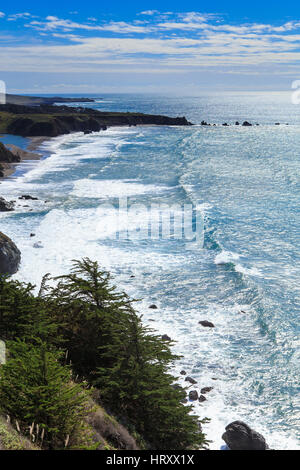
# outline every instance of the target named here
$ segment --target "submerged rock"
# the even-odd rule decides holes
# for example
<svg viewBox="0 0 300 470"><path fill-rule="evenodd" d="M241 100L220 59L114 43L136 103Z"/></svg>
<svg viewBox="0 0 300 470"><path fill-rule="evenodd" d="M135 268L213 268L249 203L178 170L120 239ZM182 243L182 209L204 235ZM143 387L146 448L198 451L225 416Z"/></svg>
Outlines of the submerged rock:
<svg viewBox="0 0 300 470"><path fill-rule="evenodd" d="M204 321L199 321L199 325L200 324L204 327L208 327L213 328L216 326L213 323L206 320L202 320Z"/></svg>
<svg viewBox="0 0 300 470"><path fill-rule="evenodd" d="M226 432L222 436L222 438L226 443L230 450L268 450L268 446L263 436L257 432L251 429L248 425L241 421L235 421L226 426Z"/></svg>
<svg viewBox="0 0 300 470"><path fill-rule="evenodd" d="M6 201L3 197L0 197L0 212L2 212L13 211L14 209L14 204L15 203Z"/></svg>
<svg viewBox="0 0 300 470"><path fill-rule="evenodd" d="M17 272L18 268L21 258L21 254L19 250L13 241L8 237L0 232L0 274L12 275Z"/></svg>

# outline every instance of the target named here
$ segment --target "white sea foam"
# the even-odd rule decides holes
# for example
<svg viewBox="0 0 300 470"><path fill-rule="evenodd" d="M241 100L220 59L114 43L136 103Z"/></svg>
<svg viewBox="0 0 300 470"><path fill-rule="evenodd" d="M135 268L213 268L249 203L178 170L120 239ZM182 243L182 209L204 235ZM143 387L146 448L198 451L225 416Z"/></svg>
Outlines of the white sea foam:
<svg viewBox="0 0 300 470"><path fill-rule="evenodd" d="M141 183L136 180L97 180L84 179L75 181L73 189L70 194L82 198L105 198L109 197L114 198L120 198L126 196L131 196L149 193L156 193L168 190L168 187Z"/></svg>
<svg viewBox="0 0 300 470"><path fill-rule="evenodd" d="M231 263L239 259L240 257L240 255L239 254L228 251L222 250L215 258L215 264L220 265Z"/></svg>

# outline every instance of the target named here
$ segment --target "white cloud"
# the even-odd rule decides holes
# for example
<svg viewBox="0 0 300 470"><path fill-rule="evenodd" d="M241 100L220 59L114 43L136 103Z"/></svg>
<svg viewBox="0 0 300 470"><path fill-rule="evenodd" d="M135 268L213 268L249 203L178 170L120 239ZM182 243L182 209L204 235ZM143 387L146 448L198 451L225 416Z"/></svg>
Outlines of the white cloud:
<svg viewBox="0 0 300 470"><path fill-rule="evenodd" d="M152 16L159 13L159 11L157 10L145 10L147 11L143 11L139 13L141 15Z"/></svg>
<svg viewBox="0 0 300 470"><path fill-rule="evenodd" d="M24 13L18 13L11 15L10 14L7 18L8 21L15 21L19 19L27 19L33 16L31 14L27 12L22 12Z"/></svg>
<svg viewBox="0 0 300 470"><path fill-rule="evenodd" d="M0 11L0 18L3 18L5 15L6 14Z"/></svg>
<svg viewBox="0 0 300 470"><path fill-rule="evenodd" d="M280 25L257 23L230 24L213 15L192 12L179 14L169 13L161 14L155 10L147 10L142 22L135 19L131 22L115 21L100 22L95 18L88 18L88 22L78 22L49 15L44 20L32 20L30 13L12 15L16 18L29 18L25 25L38 31L39 35L35 34L33 43L13 45L4 41L0 50L0 61L2 70L26 71L97 72L107 70L115 71L130 70L134 73L167 73L172 70L183 73L187 70L213 70L229 73L234 67L237 74L240 69L242 75L246 67L253 74L265 67L276 67L276 73L284 73L290 65L296 68L300 58L300 20L288 21Z"/></svg>

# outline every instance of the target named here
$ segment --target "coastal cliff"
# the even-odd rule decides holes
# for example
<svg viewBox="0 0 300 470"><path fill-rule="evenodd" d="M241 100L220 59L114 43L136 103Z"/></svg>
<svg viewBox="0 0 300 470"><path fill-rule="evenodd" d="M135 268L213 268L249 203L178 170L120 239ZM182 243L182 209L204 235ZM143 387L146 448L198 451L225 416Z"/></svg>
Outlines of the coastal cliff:
<svg viewBox="0 0 300 470"><path fill-rule="evenodd" d="M37 106L26 106L10 104L0 105L0 132L23 136L23 137L44 136L53 137L64 134L81 131L88 133L90 132L104 130L109 126L161 125L173 125L184 126L191 125L185 117L171 117L159 115L154 115L138 113L102 112L92 109L79 107L43 105Z"/></svg>

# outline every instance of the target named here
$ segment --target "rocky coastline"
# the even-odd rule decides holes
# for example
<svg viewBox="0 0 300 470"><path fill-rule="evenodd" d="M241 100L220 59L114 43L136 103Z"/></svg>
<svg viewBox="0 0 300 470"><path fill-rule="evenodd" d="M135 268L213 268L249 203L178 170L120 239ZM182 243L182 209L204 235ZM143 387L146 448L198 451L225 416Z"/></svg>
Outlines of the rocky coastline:
<svg viewBox="0 0 300 470"><path fill-rule="evenodd" d="M25 137L31 137L30 151L21 149L13 144L5 146L0 142L0 178L12 174L16 165L23 160L35 160L41 158L40 154L32 152L42 141L50 137L82 131L87 134L95 131L106 130L108 126L165 125L174 125L187 126L192 125L183 117L172 118L165 116L134 113L104 113L84 108L72 108L65 106L56 107L51 105L40 105L33 108L21 105L8 104L0 106L0 124L3 130L3 117L1 113L6 113L6 133L17 135ZM236 421L228 424L222 437L226 444L223 450L269 450L268 446L263 436L253 430L246 424L240 421ZM8 237L0 232L0 274L12 275L17 272L21 259L21 253L13 241ZM203 387L198 390L194 389L186 392L190 402L197 401L201 402L207 400L206 396L214 387ZM0 212L14 211L14 201L6 201L0 196ZM203 327L214 328L213 324L205 319L198 323ZM197 382L191 377L187 376L184 381L195 387ZM18 199L34 199L28 194ZM166 341L172 341L166 334L161 337ZM247 126L253 125L245 121L242 125ZM207 126L211 125L203 121L201 125ZM152 304L149 308L157 309L156 305ZM181 375L186 375L186 371L181 371Z"/></svg>

